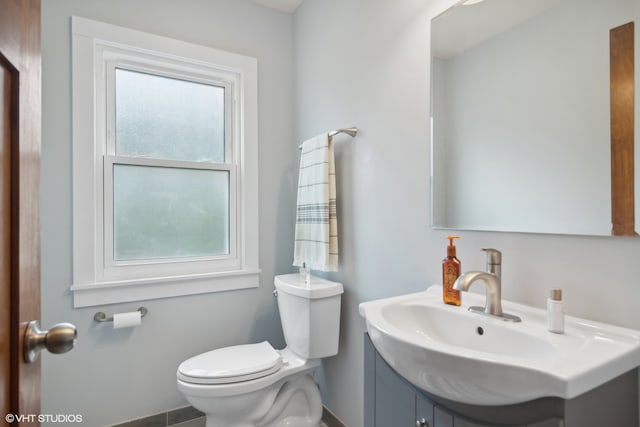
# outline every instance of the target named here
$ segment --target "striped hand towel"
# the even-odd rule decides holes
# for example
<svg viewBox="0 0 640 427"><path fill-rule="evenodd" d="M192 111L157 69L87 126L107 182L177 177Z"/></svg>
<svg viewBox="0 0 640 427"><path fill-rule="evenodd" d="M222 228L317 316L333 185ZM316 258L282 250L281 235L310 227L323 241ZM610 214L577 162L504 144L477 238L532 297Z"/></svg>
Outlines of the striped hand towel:
<svg viewBox="0 0 640 427"><path fill-rule="evenodd" d="M323 271L338 271L338 241L337 224L335 170L333 144L330 136L324 133L302 143L297 198L297 210L295 231L294 266L302 266L305 262L308 268Z"/></svg>

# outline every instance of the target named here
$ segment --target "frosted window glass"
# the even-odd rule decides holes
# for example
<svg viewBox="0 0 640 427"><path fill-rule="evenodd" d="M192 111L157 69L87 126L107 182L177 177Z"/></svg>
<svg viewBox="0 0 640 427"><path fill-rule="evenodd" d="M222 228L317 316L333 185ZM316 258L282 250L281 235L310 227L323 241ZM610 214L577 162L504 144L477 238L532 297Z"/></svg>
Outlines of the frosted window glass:
<svg viewBox="0 0 640 427"><path fill-rule="evenodd" d="M115 109L116 133L116 155L158 158L159 159L215 162L225 163L224 128L225 121L224 112L224 87L216 86L121 69L116 69L116 105Z"/></svg>
<svg viewBox="0 0 640 427"><path fill-rule="evenodd" d="M211 256L229 254L229 173L224 171L137 166L116 164L113 169L114 259L119 261L164 258Z"/></svg>

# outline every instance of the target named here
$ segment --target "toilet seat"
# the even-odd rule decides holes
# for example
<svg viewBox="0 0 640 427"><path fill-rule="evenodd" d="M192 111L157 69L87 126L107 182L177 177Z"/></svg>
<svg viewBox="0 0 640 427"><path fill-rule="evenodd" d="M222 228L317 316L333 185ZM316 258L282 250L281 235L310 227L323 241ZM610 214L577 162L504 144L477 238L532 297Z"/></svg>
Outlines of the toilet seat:
<svg viewBox="0 0 640 427"><path fill-rule="evenodd" d="M281 354L265 341L260 343L232 346L213 350L193 357L180 364L177 374L178 379L188 383L197 384L231 384L256 379L270 375L280 370L282 363Z"/></svg>
<svg viewBox="0 0 640 427"><path fill-rule="evenodd" d="M280 368L272 373L251 380L247 380L233 383L229 382L225 383L211 383L207 384L199 383L195 383L192 378L180 373L180 368L177 373L177 379L178 389L182 392L194 397L204 398L206 399L214 397L227 397L245 394L260 390L266 389L279 382L300 374L305 374L313 372L316 368L320 366L321 359L302 359L286 347L285 349L275 351L280 355L282 363Z"/></svg>

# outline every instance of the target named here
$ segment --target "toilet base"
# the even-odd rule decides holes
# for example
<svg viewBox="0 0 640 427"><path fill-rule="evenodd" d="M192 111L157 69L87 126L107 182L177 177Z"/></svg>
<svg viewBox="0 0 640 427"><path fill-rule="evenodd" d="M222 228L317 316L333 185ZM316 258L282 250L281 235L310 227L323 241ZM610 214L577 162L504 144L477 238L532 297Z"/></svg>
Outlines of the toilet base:
<svg viewBox="0 0 640 427"><path fill-rule="evenodd" d="M206 427L318 427L321 421L322 413L322 404L319 388L313 378L313 370L306 370L283 378L267 388L240 395L210 398L194 396L187 393L186 397L193 407L205 413L206 419Z"/></svg>
<svg viewBox="0 0 640 427"><path fill-rule="evenodd" d="M322 403L319 389L311 374L307 374L291 380L284 384L279 391L274 404L265 417L255 424L256 427L319 427L322 415Z"/></svg>

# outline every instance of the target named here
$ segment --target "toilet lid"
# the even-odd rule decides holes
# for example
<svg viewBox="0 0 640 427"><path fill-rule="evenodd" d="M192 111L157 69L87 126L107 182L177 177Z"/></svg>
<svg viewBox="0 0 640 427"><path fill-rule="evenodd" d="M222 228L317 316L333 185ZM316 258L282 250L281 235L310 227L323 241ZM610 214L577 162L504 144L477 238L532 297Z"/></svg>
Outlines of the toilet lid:
<svg viewBox="0 0 640 427"><path fill-rule="evenodd" d="M178 369L178 378L186 382L201 384L227 384L250 380L266 376L279 370L282 364L280 353L273 348L268 342L264 341L260 343L234 346L217 349L193 357L183 362Z"/></svg>

